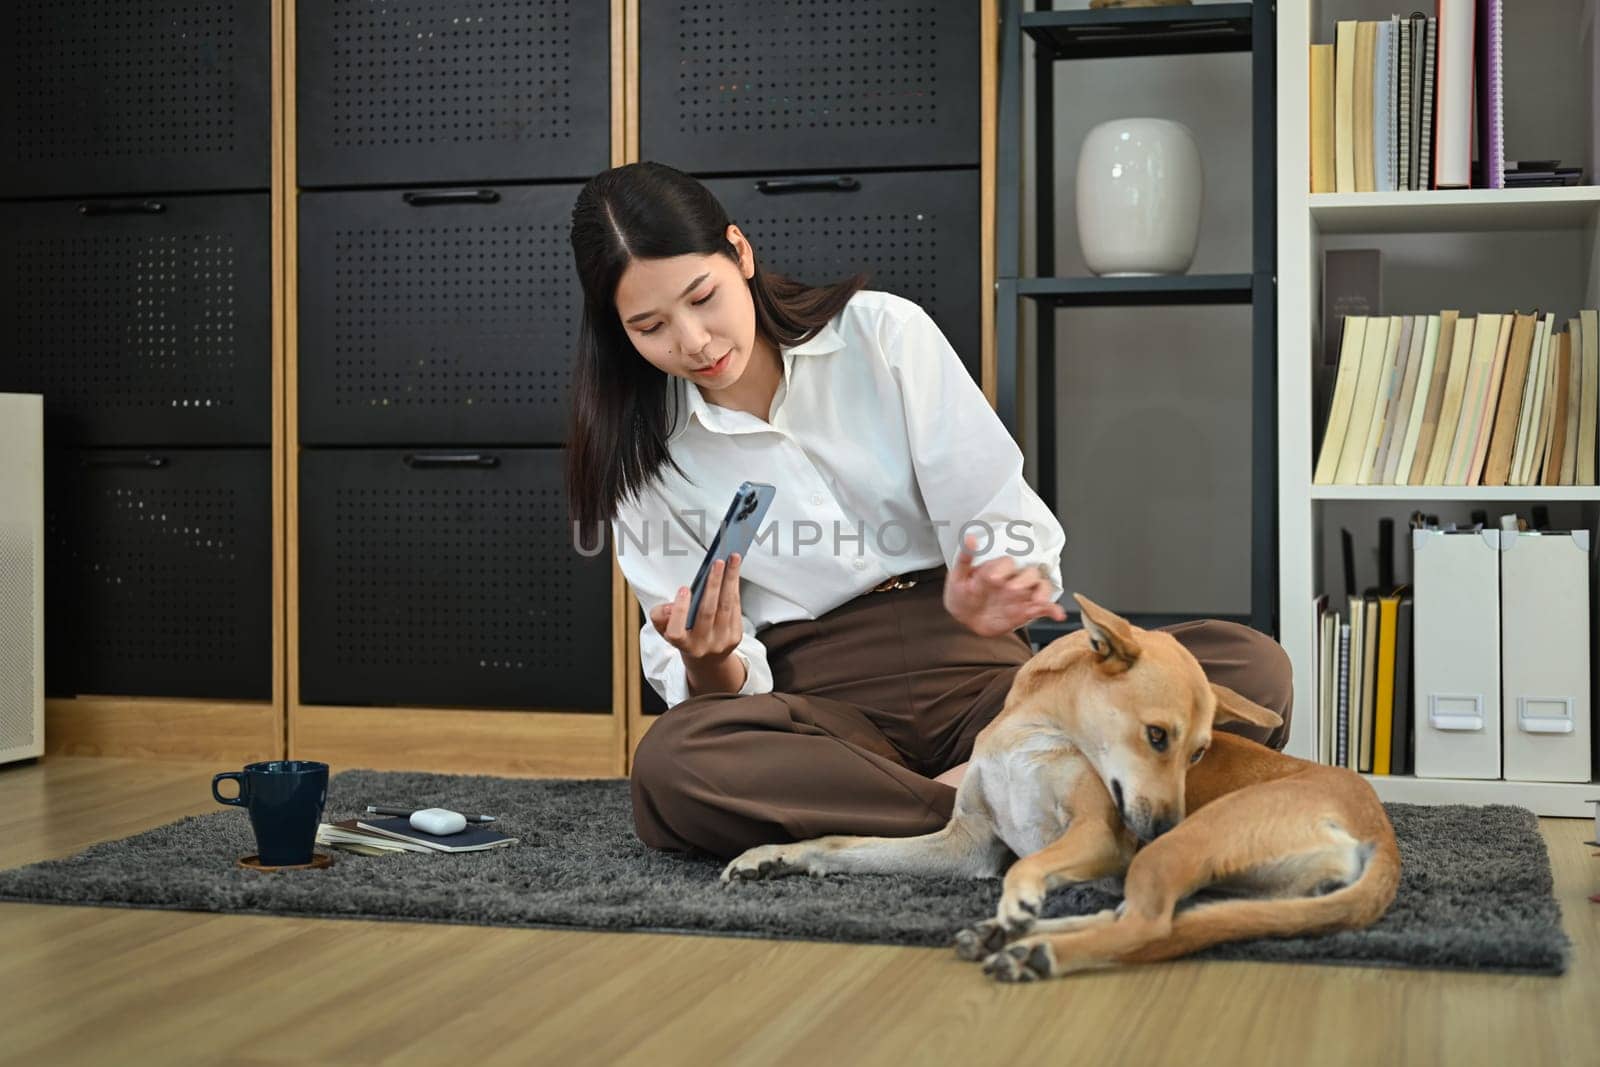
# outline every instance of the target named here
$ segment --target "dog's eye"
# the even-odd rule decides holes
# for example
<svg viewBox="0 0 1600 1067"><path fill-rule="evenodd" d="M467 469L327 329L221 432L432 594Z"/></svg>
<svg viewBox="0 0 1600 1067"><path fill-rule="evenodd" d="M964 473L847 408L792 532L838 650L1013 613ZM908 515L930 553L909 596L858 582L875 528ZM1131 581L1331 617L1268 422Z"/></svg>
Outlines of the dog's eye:
<svg viewBox="0 0 1600 1067"><path fill-rule="evenodd" d="M1196 750L1191 756L1189 761L1191 765L1197 763L1202 758L1205 753L1206 749L1203 747Z"/></svg>
<svg viewBox="0 0 1600 1067"><path fill-rule="evenodd" d="M1147 738L1154 749L1159 752L1165 751L1167 744L1167 735L1165 730L1156 726L1149 726L1147 729Z"/></svg>

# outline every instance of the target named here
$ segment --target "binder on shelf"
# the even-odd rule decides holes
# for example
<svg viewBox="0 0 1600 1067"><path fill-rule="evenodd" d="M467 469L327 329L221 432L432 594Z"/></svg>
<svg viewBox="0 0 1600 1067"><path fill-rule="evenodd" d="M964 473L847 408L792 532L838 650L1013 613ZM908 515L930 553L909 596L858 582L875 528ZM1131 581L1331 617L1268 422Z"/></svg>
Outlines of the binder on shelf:
<svg viewBox="0 0 1600 1067"><path fill-rule="evenodd" d="M1375 713L1373 725L1373 744L1372 773L1385 776L1393 773L1391 765L1393 738L1394 709L1398 701L1396 661L1398 648L1396 641L1400 595L1395 594L1378 597L1379 624Z"/></svg>
<svg viewBox="0 0 1600 1067"><path fill-rule="evenodd" d="M1566 532L1501 532L1501 633L1503 692L1502 713L1504 777L1510 781L1587 782L1591 780L1590 626L1588 596L1589 530Z"/></svg>
<svg viewBox="0 0 1600 1067"><path fill-rule="evenodd" d="M1375 712L1378 693L1378 651L1381 637L1378 596L1369 595L1362 598L1362 609L1364 613L1364 626L1362 644L1363 659L1359 714L1358 749L1356 755L1356 771L1363 773L1373 773L1373 756Z"/></svg>
<svg viewBox="0 0 1600 1067"><path fill-rule="evenodd" d="M1500 530L1451 531L1419 529L1412 531L1414 560L1414 769L1418 778L1497 779L1501 777Z"/></svg>
<svg viewBox="0 0 1600 1067"><path fill-rule="evenodd" d="M1409 775L1412 769L1411 748L1411 736L1413 727L1412 704L1412 642L1414 601L1408 590L1400 596L1397 609L1396 650L1394 693L1395 699L1391 729L1391 750L1390 773L1394 775Z"/></svg>

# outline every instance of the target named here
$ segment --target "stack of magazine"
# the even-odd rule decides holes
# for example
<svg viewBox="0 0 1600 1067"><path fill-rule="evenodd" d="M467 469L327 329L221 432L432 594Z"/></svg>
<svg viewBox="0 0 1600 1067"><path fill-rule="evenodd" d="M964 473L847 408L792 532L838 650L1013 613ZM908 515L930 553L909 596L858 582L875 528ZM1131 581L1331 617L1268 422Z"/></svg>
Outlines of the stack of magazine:
<svg viewBox="0 0 1600 1067"><path fill-rule="evenodd" d="M320 824L316 838L317 844L365 855L381 855L396 852L457 852L480 851L514 844L518 839L496 830L471 826L460 832L448 835L433 835L413 828L405 817L372 817L366 819L349 819Z"/></svg>

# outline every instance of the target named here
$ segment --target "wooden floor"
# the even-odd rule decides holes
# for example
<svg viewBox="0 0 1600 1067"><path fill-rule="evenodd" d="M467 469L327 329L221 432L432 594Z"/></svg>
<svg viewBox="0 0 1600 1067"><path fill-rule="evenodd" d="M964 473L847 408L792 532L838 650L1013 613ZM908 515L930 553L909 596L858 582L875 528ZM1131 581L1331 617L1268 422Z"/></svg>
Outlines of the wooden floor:
<svg viewBox="0 0 1600 1067"><path fill-rule="evenodd" d="M1562 979L1277 964L1179 963L1023 986L997 985L947 951L719 938L236 916L147 910L0 904L0 1063L385 1064L407 1063L716 1064L728 1062L853 1064L1067 1062L1152 1064L1515 1063L1519 1067L1594 1062L1600 1046L1600 907L1585 898L1600 885L1586 821L1544 820L1567 930L1575 943L1574 966ZM0 868L37 861L217 807L208 794L212 766L54 757L0 770Z"/></svg>

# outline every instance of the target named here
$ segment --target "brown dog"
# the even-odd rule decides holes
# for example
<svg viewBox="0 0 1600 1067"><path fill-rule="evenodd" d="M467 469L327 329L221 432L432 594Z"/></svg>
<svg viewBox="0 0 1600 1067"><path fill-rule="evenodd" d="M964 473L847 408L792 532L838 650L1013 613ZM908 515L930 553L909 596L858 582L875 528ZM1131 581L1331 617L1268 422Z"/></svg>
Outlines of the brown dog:
<svg viewBox="0 0 1600 1067"><path fill-rule="evenodd" d="M837 836L750 849L726 866L723 882L790 874L848 872L1006 876L996 916L956 935L957 952L1000 980L1030 980L1119 963L1169 959L1222 941L1323 932L1371 925L1386 911L1398 883L1399 853L1387 815L1369 784L1352 772L1292 758L1228 733L1212 733L1213 722L1232 718L1270 727L1282 722L1275 713L1207 680L1195 658L1167 633L1143 630L1078 595L1085 627L1045 648L1020 668L1001 713L979 734L948 825L936 833L908 838ZM1116 910L1083 917L1038 919L1045 895L1053 886L1123 874L1125 900ZM1202 889L1228 896L1178 907Z"/></svg>

